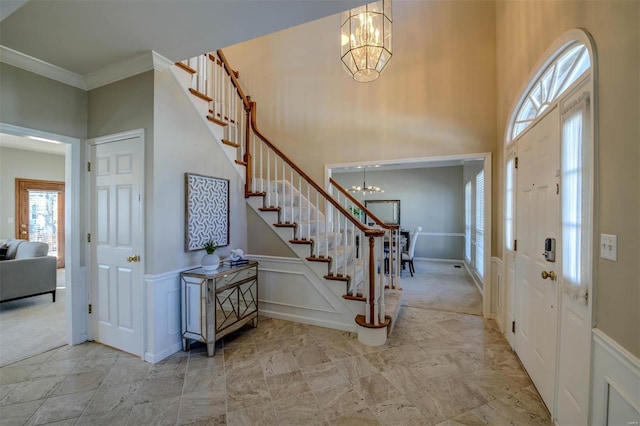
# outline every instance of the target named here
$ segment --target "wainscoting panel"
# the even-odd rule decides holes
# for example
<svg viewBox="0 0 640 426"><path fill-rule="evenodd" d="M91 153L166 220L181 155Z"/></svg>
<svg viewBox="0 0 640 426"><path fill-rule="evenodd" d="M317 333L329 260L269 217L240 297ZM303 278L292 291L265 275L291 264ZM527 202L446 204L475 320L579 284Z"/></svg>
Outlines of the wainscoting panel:
<svg viewBox="0 0 640 426"><path fill-rule="evenodd" d="M636 426L640 424L640 360L623 348L599 329L595 328L593 332L592 394L591 399L591 425L627 426L632 425Z"/></svg>
<svg viewBox="0 0 640 426"><path fill-rule="evenodd" d="M504 274L503 263L501 259L496 257L491 257L491 283L492 287L491 316L498 325L500 330L504 333L504 317L503 319L504 312L503 308L504 300L504 289L503 278Z"/></svg>
<svg viewBox="0 0 640 426"><path fill-rule="evenodd" d="M336 290L332 288L333 284L320 279L301 259L270 256L249 255L249 259L259 261L259 315L348 331L355 331L355 315L364 312L364 305L360 302L350 303L341 297L344 291L339 291L340 287L345 289L345 283L335 281Z"/></svg>
<svg viewBox="0 0 640 426"><path fill-rule="evenodd" d="M192 267L156 275L145 275L145 290L146 312L145 316L146 328L144 360L149 362L156 363L182 349L180 306L180 273Z"/></svg>

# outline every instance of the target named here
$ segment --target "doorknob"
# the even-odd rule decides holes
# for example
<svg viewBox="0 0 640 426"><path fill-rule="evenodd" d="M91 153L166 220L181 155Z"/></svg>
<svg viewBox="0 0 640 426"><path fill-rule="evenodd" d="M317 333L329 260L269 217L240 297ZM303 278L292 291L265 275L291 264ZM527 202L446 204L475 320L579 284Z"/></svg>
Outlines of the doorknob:
<svg viewBox="0 0 640 426"><path fill-rule="evenodd" d="M139 255L136 255L132 256L128 256L127 258L127 262L130 263L134 262L138 262L140 261L140 257Z"/></svg>
<svg viewBox="0 0 640 426"><path fill-rule="evenodd" d="M28 231L23 230L22 232L21 230L21 234L28 234Z"/></svg>
<svg viewBox="0 0 640 426"><path fill-rule="evenodd" d="M554 271L548 271L550 272L544 271L542 271L541 276L544 279L550 278L553 281L555 281L556 277L556 275Z"/></svg>

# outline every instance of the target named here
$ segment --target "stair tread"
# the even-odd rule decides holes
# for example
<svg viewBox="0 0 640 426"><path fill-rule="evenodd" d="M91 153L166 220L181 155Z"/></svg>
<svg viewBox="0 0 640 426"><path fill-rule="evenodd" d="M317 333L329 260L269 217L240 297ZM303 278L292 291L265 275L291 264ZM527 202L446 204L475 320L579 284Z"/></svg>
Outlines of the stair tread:
<svg viewBox="0 0 640 426"><path fill-rule="evenodd" d="M180 62L175 63L175 65L179 68L191 74L195 74L197 71L191 67L187 65Z"/></svg>
<svg viewBox="0 0 640 426"><path fill-rule="evenodd" d="M236 148L240 148L242 146L238 143L234 142L230 140L224 139L222 139L222 143L229 146Z"/></svg>
<svg viewBox="0 0 640 426"><path fill-rule="evenodd" d="M366 297L365 297L361 295L347 295L349 294L341 296L345 299L349 300L364 301L362 302L366 301Z"/></svg>
<svg viewBox="0 0 640 426"><path fill-rule="evenodd" d="M331 261L331 258L329 257L316 257L310 256L305 259L309 261L322 262L327 262L327 263Z"/></svg>
<svg viewBox="0 0 640 426"><path fill-rule="evenodd" d="M193 95L199 98L208 102L212 102L213 100L214 99L209 96L192 88L189 88L189 92Z"/></svg>
<svg viewBox="0 0 640 426"><path fill-rule="evenodd" d="M308 240L300 239L301 240L295 239L289 240L290 243L295 244L306 244L310 245L314 243L313 242L312 240Z"/></svg>
<svg viewBox="0 0 640 426"><path fill-rule="evenodd" d="M221 120L217 119L211 115L208 115L206 118L210 121L221 126L226 126L229 124Z"/></svg>
<svg viewBox="0 0 640 426"><path fill-rule="evenodd" d="M298 226L297 225L294 221L294 223L278 223L272 224L276 227L290 227L294 228Z"/></svg>

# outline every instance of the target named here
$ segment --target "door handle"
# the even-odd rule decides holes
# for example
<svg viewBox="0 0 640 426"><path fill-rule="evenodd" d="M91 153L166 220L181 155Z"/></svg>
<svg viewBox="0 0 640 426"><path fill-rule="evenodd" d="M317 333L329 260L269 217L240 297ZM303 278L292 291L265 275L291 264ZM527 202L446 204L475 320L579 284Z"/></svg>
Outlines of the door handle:
<svg viewBox="0 0 640 426"><path fill-rule="evenodd" d="M24 230L20 232L22 233L20 234L24 234L22 235L27 234L28 234L28 231Z"/></svg>
<svg viewBox="0 0 640 426"><path fill-rule="evenodd" d="M544 271L542 271L541 276L544 279L550 278L553 281L555 281L556 277L556 275L554 271L548 271L550 272Z"/></svg>
<svg viewBox="0 0 640 426"><path fill-rule="evenodd" d="M127 257L127 261L128 263L132 263L139 262L141 260L139 255L135 255L133 256L129 256Z"/></svg>

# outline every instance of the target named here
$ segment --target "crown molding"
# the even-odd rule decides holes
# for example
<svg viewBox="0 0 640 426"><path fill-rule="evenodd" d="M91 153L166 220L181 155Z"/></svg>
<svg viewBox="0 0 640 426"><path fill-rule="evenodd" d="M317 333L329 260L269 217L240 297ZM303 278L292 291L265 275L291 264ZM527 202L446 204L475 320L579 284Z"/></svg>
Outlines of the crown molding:
<svg viewBox="0 0 640 426"><path fill-rule="evenodd" d="M87 90L91 90L138 74L152 70L156 70L161 71L174 64L170 60L157 53L152 51L148 51L140 55L124 61L110 65L97 71L85 75L85 79Z"/></svg>
<svg viewBox="0 0 640 426"><path fill-rule="evenodd" d="M4 46L0 45L0 61L45 77L80 89L87 90L85 79L80 75L48 63L36 58L17 51Z"/></svg>
<svg viewBox="0 0 640 426"><path fill-rule="evenodd" d="M153 51L146 52L138 56L106 67L83 76L64 69L4 46L0 45L0 61L68 85L85 90L91 90L151 70L161 71L173 65L173 61Z"/></svg>

